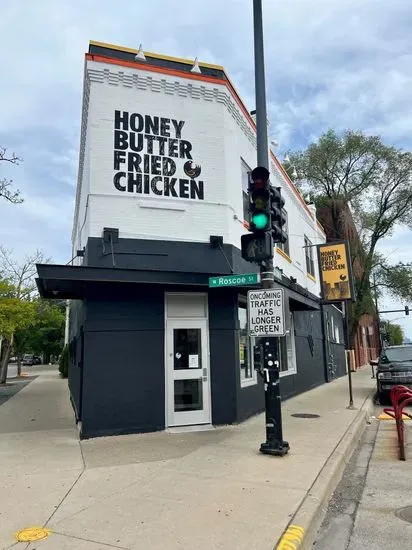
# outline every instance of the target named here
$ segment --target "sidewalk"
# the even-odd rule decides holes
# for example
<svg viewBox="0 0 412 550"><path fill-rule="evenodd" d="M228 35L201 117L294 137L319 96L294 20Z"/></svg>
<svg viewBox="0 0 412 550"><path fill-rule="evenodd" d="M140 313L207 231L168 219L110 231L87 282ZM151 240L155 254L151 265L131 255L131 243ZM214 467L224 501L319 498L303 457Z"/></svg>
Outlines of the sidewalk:
<svg viewBox="0 0 412 550"><path fill-rule="evenodd" d="M284 435L292 447L288 456L279 458L261 455L257 450L265 437L264 416L260 415L238 426L231 426L203 432L176 434L160 433L95 439L79 443L67 391L67 381L60 380L55 370L37 371L38 377L0 407L0 482L2 501L0 508L0 548L9 548L15 544L14 532L27 527L47 525L51 532L48 538L31 544L17 543L16 547L38 550L95 550L113 548L148 550L202 549L272 550L294 516L302 519L299 525L310 521L315 510L329 494L348 449L364 424L365 410L359 410L373 391L375 381L370 378L370 368L353 373L355 410L348 410L347 377L291 399L283 404ZM316 413L320 418L295 418L293 413Z"/></svg>

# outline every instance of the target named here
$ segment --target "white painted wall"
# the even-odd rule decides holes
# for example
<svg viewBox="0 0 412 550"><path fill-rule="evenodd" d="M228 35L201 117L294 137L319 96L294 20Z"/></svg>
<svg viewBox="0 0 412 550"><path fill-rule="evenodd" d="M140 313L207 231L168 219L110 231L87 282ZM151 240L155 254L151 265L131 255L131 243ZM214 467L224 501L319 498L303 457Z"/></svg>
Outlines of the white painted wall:
<svg viewBox="0 0 412 550"><path fill-rule="evenodd" d="M241 175L241 157L252 169L256 162L256 141L253 127L226 86L222 85L91 61L87 61L83 113L81 159L82 168L79 179L73 233L73 251L86 245L88 236L101 237L103 227L118 227L121 238L129 238L208 242L210 234L223 235L224 241L240 248L240 237L246 231L243 226L243 205ZM116 172L127 171L124 163L114 170L114 130L115 110L143 115L185 121L181 131L181 138L190 142L193 161L201 166L201 172L194 182L203 181L204 195L202 199L157 195L151 190L149 194L116 190L113 179ZM306 276L304 234L315 244L324 241L324 236L290 184L272 161L272 183L281 187L289 217L290 261L275 253L275 263L286 275L295 277L300 284L315 294L319 294L319 285ZM180 179L189 180L183 169L186 158L172 158L176 165L177 191ZM170 122L170 137L174 139L174 127ZM158 189L165 189L163 180L156 184ZM157 140L154 144L156 154L158 145ZM142 153L148 153L146 144ZM126 180L120 177L122 187Z"/></svg>

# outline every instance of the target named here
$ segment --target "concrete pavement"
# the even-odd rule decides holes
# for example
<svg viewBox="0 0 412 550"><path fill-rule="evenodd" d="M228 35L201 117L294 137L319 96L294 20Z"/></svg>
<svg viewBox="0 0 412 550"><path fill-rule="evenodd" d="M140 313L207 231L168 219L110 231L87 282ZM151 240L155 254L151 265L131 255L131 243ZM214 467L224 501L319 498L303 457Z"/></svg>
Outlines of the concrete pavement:
<svg viewBox="0 0 412 550"><path fill-rule="evenodd" d="M364 425L366 412L359 410L375 387L368 368L353 374L355 404L358 410L348 410L347 378L341 379L291 399L283 404L284 435L291 445L290 454L282 458L264 456L257 452L265 434L263 414L240 425L223 427L212 431L176 434L164 433L111 437L79 442L67 391L67 381L59 379L57 369L35 369L38 377L0 407L0 477L2 501L0 508L0 548L20 547L32 550L92 550L112 548L156 550L166 548L171 550L185 548L202 549L272 550L293 518L313 518L314 500L318 509L323 491L327 499L339 472L339 466L359 433L359 427ZM52 530L49 538L31 544L15 542L15 532L25 527L46 526ZM293 413L316 413L320 418L305 419L292 417Z"/></svg>
<svg viewBox="0 0 412 550"><path fill-rule="evenodd" d="M313 550L398 550L409 549L412 545L412 500L410 488L410 481L412 473L412 443L406 446L407 461L402 463L398 458L398 447L395 423L393 420L380 420L383 407L376 407L374 417L365 431L357 449L350 460L329 504L327 513L317 537ZM410 439L411 427L411 420L405 421L405 429ZM403 520L401 516L406 513Z"/></svg>
<svg viewBox="0 0 412 550"><path fill-rule="evenodd" d="M411 488L412 466L412 446L410 442L411 432L410 421L405 422L410 444L406 446L407 461L399 461L396 430L394 421L380 421L377 436L368 471L365 486L359 506L348 550L370 549L377 550L398 550L412 548L412 501ZM409 507L408 513L409 523L396 515L405 507Z"/></svg>

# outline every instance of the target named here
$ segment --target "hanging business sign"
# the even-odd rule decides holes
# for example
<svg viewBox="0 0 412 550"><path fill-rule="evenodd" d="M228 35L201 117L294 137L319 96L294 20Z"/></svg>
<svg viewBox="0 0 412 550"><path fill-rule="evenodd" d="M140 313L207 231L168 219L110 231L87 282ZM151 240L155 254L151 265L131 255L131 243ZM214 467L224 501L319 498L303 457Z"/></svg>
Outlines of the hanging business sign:
<svg viewBox="0 0 412 550"><path fill-rule="evenodd" d="M322 297L325 302L334 302L350 300L354 300L354 292L350 257L349 246L347 242L341 240L341 242L321 244L317 246Z"/></svg>

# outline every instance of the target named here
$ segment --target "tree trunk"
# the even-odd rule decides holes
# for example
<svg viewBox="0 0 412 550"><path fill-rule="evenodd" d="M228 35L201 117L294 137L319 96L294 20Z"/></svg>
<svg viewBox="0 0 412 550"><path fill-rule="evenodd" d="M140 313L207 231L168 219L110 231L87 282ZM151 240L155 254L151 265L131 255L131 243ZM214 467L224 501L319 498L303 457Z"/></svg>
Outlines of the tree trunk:
<svg viewBox="0 0 412 550"><path fill-rule="evenodd" d="M8 365L13 343L13 334L10 340L10 341L6 342L5 347L3 358L3 359L0 366L0 385L2 385L6 384L7 380Z"/></svg>
<svg viewBox="0 0 412 550"><path fill-rule="evenodd" d="M17 376L20 377L21 375L21 370L22 360L20 356L18 356L17 361Z"/></svg>

